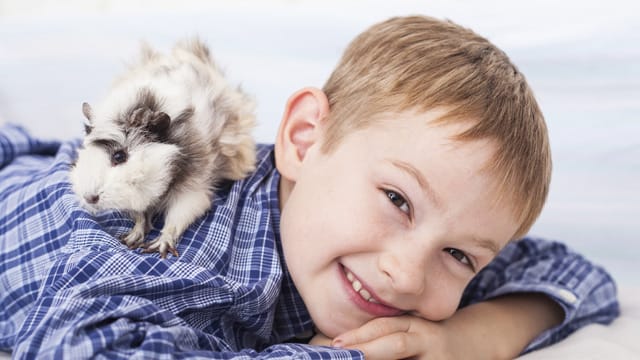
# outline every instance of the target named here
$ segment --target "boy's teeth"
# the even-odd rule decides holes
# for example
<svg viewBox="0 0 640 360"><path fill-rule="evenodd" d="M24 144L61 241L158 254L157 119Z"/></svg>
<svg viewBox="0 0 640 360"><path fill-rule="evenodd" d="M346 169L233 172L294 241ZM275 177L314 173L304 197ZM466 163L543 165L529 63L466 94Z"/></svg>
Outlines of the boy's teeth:
<svg viewBox="0 0 640 360"><path fill-rule="evenodd" d="M355 291L358 292L362 289L362 287L361 283L357 280L353 281L352 282L352 286Z"/></svg>
<svg viewBox="0 0 640 360"><path fill-rule="evenodd" d="M359 293L360 296L367 301L376 303L378 302L374 299L373 299L371 295L367 290L363 288L361 282L357 280L353 274L347 270L346 275L347 279L350 281L354 290Z"/></svg>
<svg viewBox="0 0 640 360"><path fill-rule="evenodd" d="M347 279L351 282L353 282L354 278L355 279L353 274L351 272L347 272L346 275Z"/></svg>
<svg viewBox="0 0 640 360"><path fill-rule="evenodd" d="M370 293L366 290L365 289L361 289L359 292L359 293L362 297L368 301L372 301Z"/></svg>

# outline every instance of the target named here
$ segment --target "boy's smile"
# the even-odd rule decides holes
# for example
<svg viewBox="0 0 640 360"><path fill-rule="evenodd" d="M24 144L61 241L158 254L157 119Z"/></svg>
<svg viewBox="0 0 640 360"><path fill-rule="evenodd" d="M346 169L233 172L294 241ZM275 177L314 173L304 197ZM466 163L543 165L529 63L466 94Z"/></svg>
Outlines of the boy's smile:
<svg viewBox="0 0 640 360"><path fill-rule="evenodd" d="M411 313L435 321L447 318L455 312L464 289L476 272L489 263L500 249L505 246L518 228L509 208L496 200L491 176L483 170L492 155L493 145L488 140L456 141L450 138L465 128L461 125L436 125L430 122L443 112L389 114L365 128L348 133L334 150L325 155L321 150L322 123L312 130L302 127L301 133L291 135L293 142L306 144L295 173L285 171L281 179L281 235L286 264L316 326L327 336L334 337L377 317ZM300 140L308 138L315 139L311 143Z"/></svg>
<svg viewBox="0 0 640 360"><path fill-rule="evenodd" d="M363 311L369 313L375 317L392 316L396 316L402 314L402 310L395 308L384 303L373 291L370 287L348 269L344 266L340 266L341 273L341 277L344 282L346 292L353 303Z"/></svg>

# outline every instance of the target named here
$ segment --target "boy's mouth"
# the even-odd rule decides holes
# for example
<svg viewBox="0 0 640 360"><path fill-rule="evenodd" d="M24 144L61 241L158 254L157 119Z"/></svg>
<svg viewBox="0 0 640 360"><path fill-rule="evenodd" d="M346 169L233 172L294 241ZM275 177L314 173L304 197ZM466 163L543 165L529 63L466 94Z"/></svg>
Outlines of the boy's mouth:
<svg viewBox="0 0 640 360"><path fill-rule="evenodd" d="M348 269L344 268L345 274L348 280L350 281L353 288L363 299L369 302L378 303L380 303L375 299L374 299L370 293L370 292L365 289L364 288L361 283Z"/></svg>
<svg viewBox="0 0 640 360"><path fill-rule="evenodd" d="M340 265L345 280L350 286L352 300L363 310L375 316L396 316L402 314L403 311L386 304L368 289L366 287L350 270L343 265Z"/></svg>

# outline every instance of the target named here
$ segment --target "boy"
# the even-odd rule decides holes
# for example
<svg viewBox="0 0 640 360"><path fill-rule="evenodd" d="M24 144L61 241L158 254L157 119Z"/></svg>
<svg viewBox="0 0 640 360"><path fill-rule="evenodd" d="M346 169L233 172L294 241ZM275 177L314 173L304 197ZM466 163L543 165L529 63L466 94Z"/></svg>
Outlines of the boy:
<svg viewBox="0 0 640 360"><path fill-rule="evenodd" d="M0 129L0 347L22 358L76 357L139 358L186 357L360 358L449 357L509 357L556 342L588 322L609 323L618 313L613 281L605 272L559 244L532 239L511 242L525 234L542 209L550 179L550 156L544 120L525 81L501 51L473 33L450 23L422 17L405 17L377 24L355 39L323 89L305 88L293 94L287 103L274 146L259 146L256 171L243 180L225 184L216 194L210 211L185 231L178 248L180 256L162 260L157 256L128 250L116 239L133 225L126 217L113 211L93 218L79 207L67 179L77 144L37 142L17 127ZM326 347L291 342L312 337L311 343Z"/></svg>

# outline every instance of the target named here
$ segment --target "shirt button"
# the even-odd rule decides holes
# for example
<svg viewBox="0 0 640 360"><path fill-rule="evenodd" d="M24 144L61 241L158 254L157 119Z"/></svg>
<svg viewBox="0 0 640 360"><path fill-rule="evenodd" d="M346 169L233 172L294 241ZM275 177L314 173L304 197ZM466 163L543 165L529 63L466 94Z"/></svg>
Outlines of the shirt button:
<svg viewBox="0 0 640 360"><path fill-rule="evenodd" d="M559 289L556 294L558 297L562 299L568 303L573 304L577 301L577 296L568 290L564 289Z"/></svg>

